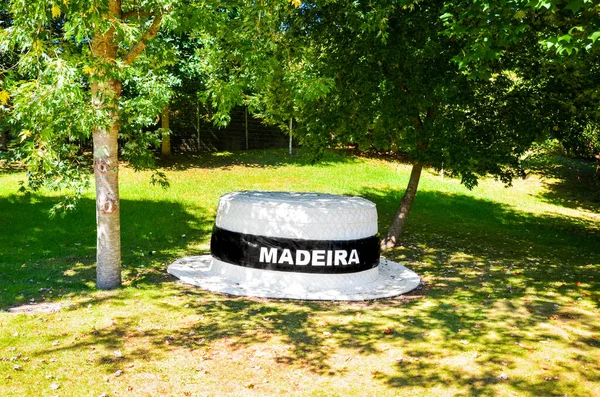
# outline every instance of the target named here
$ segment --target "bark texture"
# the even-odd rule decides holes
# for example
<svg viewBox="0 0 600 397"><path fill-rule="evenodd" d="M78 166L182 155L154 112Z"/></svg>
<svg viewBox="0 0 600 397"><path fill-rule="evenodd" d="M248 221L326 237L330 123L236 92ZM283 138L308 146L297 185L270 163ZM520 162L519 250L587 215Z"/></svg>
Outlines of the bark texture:
<svg viewBox="0 0 600 397"><path fill-rule="evenodd" d="M92 55L100 61L101 69L97 71L91 86L93 106L98 109L108 111L110 122L106 125L94 128L93 135L93 142L94 172L96 188L97 246L97 287L101 289L112 289L121 286L121 251L120 228L120 205L118 185L118 137L119 125L118 102L121 92L121 82L107 76L110 68L116 67L116 63L118 46L116 42L114 28L107 31L95 33L92 42ZM120 0L109 0L109 18L115 18L120 17L121 7Z"/></svg>
<svg viewBox="0 0 600 397"><path fill-rule="evenodd" d="M117 156L118 148L117 138L119 125L117 120L108 128L96 128L93 133L94 153L94 171L96 187L97 246L97 287L101 289L112 289L121 286L121 252L120 229L120 204L118 184L118 160Z"/></svg>
<svg viewBox="0 0 600 397"><path fill-rule="evenodd" d="M405 227L406 221L416 195L421 174L423 166L421 163L414 163L412 169L408 185L404 195L401 200L400 206L388 231L386 236L382 240L381 245L381 249L384 250L392 248L398 243L400 234L402 233Z"/></svg>
<svg viewBox="0 0 600 397"><path fill-rule="evenodd" d="M164 131L162 134L161 155L164 157L171 156L170 128L169 112L170 112L168 105L163 108L161 119L161 127Z"/></svg>
<svg viewBox="0 0 600 397"><path fill-rule="evenodd" d="M4 151L7 150L8 144L8 135L6 132L2 131L0 131L0 151Z"/></svg>

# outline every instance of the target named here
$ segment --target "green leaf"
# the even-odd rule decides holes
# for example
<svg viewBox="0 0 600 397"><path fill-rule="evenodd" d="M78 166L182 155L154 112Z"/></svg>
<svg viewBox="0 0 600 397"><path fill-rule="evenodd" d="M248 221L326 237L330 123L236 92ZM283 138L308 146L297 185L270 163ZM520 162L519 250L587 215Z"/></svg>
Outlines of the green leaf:
<svg viewBox="0 0 600 397"><path fill-rule="evenodd" d="M518 10L513 16L514 19L522 19L526 16L526 12L523 10Z"/></svg>
<svg viewBox="0 0 600 397"><path fill-rule="evenodd" d="M574 14L578 12L579 10L585 6L585 1L583 0L570 0L565 8L571 10Z"/></svg>
<svg viewBox="0 0 600 397"><path fill-rule="evenodd" d="M537 3L536 8L540 8L545 7L543 8L549 9L552 7L553 3L550 1L545 1L541 0Z"/></svg>
<svg viewBox="0 0 600 397"><path fill-rule="evenodd" d="M25 129L26 130L22 130L19 134L20 138L20 142L22 143L31 136L31 132L30 131Z"/></svg>
<svg viewBox="0 0 600 397"><path fill-rule="evenodd" d="M600 31L597 31L593 33L587 38L590 39L592 42L596 42L600 36Z"/></svg>
<svg viewBox="0 0 600 397"><path fill-rule="evenodd" d="M571 28L568 32L569 34L573 34L573 31L577 31L581 32L585 30L583 26L575 26Z"/></svg>
<svg viewBox="0 0 600 397"><path fill-rule="evenodd" d="M565 34L565 35L558 37L558 41L564 41L568 43L570 43L572 36L568 34Z"/></svg>

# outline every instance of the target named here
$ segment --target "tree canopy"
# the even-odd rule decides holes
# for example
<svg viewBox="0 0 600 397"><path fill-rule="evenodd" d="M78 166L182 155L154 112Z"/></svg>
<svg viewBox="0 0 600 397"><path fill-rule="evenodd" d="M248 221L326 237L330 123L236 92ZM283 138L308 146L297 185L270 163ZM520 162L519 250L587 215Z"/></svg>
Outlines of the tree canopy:
<svg viewBox="0 0 600 397"><path fill-rule="evenodd" d="M290 67L281 69L281 78L275 71L273 78L280 79L278 87L262 97L266 113L272 113L287 106L298 121L297 136L305 145L320 148L335 145L355 144L364 149L372 148L400 153L416 165L413 177L414 193L423 164L460 176L467 186L473 187L481 175L493 174L507 183L520 172L519 158L539 134L538 121L532 114L536 112L535 88L532 84L518 80L508 71L503 71L486 80L472 79L453 62L461 48L457 42L442 34L446 28L441 17L446 4L442 1L400 2L382 0L368 3L358 2L348 4L331 1L306 2L290 18L280 41L294 44L278 46L277 51ZM293 75L314 75L310 82L314 96L304 95L297 101L298 95L290 95L285 83L297 81ZM408 214L412 197L401 205L400 219ZM397 224L389 239L395 241L403 226ZM303 91L296 85L290 85L295 93Z"/></svg>
<svg viewBox="0 0 600 397"><path fill-rule="evenodd" d="M545 121L545 135L557 138L570 153L587 157L595 156L600 163L600 70L598 60L600 56L600 5L594 0L534 1L505 0L501 1L486 1L469 4L458 1L447 1L441 18L445 26L444 34L459 43L461 50L454 58L460 69L472 77L487 78L497 70L509 70L519 79L536 86L539 112L535 114Z"/></svg>

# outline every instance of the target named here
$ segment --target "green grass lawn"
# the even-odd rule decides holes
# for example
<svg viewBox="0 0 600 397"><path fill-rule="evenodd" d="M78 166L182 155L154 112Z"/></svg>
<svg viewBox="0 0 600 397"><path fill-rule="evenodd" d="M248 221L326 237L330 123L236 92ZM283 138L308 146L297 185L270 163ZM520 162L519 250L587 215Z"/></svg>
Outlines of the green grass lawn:
<svg viewBox="0 0 600 397"><path fill-rule="evenodd" d="M0 175L0 396L568 396L599 396L600 390L600 220L598 196L590 188L591 169L583 163L565 160L533 163L536 172L508 189L495 180L484 180L471 192L456 181L426 170L400 247L386 254L389 259L400 261L423 277L424 287L404 297L360 303L280 301L222 296L180 284L165 272L167 264L182 256L207 253L219 195L241 189L313 191L363 196L377 203L381 233L387 230L411 171L409 166L384 160L329 153L321 164L312 165L306 153L288 157L284 151L252 151L175 158L162 166L172 185L166 190L150 185L150 174L121 168L123 289L107 292L94 290L95 222L93 194L88 193L77 212L51 221L46 213L58 197L48 193L21 195L16 193L25 173L5 170ZM10 314L5 308L43 301L61 303L62 310L54 313Z"/></svg>

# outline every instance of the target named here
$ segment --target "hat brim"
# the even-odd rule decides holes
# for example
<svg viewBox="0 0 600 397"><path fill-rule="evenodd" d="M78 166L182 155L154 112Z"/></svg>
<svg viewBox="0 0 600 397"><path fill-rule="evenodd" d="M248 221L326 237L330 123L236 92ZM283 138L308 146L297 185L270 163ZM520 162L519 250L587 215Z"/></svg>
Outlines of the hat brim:
<svg viewBox="0 0 600 397"><path fill-rule="evenodd" d="M421 281L417 274L398 263L381 258L379 266L361 274L312 274L252 269L226 263L214 258L210 255L184 257L169 265L168 272L185 283L194 285L210 291L238 296L283 299L314 300L363 301L392 297L407 293L418 287Z"/></svg>

